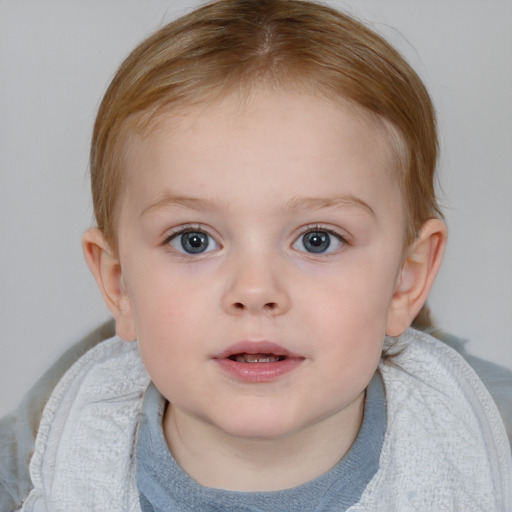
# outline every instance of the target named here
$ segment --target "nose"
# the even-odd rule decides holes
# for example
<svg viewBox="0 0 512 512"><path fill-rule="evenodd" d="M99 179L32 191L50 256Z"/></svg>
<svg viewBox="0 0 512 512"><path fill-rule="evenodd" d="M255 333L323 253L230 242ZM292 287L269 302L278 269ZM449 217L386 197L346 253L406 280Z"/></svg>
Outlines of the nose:
<svg viewBox="0 0 512 512"><path fill-rule="evenodd" d="M224 310L231 315L242 315L246 314L276 316L286 313L290 308L291 303L289 294L287 290L285 274L276 261L269 257L254 256L241 258L236 262L230 262L228 273L229 273L228 286L223 294L222 303Z"/></svg>

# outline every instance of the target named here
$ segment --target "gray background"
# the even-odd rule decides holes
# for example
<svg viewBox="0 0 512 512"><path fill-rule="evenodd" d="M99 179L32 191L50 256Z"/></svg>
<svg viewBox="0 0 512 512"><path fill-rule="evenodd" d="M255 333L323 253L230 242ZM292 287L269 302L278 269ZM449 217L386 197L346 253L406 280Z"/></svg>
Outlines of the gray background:
<svg viewBox="0 0 512 512"><path fill-rule="evenodd" d="M0 220L1 240L0 263L0 416L15 406L23 394L63 350L109 316L82 258L80 235L93 221L87 174L88 147L93 120L100 98L119 63L134 45L167 20L187 12L198 1L154 0L102 0L76 1L0 0ZM430 300L438 325L469 340L470 351L512 368L512 338L509 327L512 311L512 0L357 0L330 2L364 19L398 47L424 79L438 108L443 155L440 163L442 189L441 195L450 231L448 253Z"/></svg>

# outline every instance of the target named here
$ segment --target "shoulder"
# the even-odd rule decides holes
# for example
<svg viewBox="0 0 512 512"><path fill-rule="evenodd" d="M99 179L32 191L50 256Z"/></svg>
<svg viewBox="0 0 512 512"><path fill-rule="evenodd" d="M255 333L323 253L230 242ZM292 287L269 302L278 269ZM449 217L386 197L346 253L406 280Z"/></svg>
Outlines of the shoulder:
<svg viewBox="0 0 512 512"><path fill-rule="evenodd" d="M512 469L508 439L498 408L483 382L461 354L444 343L424 333L410 329L397 339L386 342L394 356L380 364L380 370L384 380L388 415L388 427L381 457L381 472L371 489L384 493L389 487L400 488L397 496L409 504L411 510L425 509L411 505L431 503L429 510L443 509L443 496L452 496L456 510L509 510L512 497ZM437 488L439 492L432 496L432 488Z"/></svg>
<svg viewBox="0 0 512 512"><path fill-rule="evenodd" d="M27 500L33 504L52 503L56 510L75 510L79 502L83 510L100 510L106 500L110 503L109 510L138 510L133 504L138 502L134 481L133 449L139 422L144 394L151 382L139 355L138 344L124 341L115 336L98 344L87 352L73 364L56 385L44 409L30 464L30 475L33 487Z"/></svg>
<svg viewBox="0 0 512 512"><path fill-rule="evenodd" d="M474 356L467 351L466 346L467 341L437 329L427 332L431 335L438 339L461 355L477 374L489 392L497 406L506 429L509 442L512 448L512 371L504 367L489 361Z"/></svg>
<svg viewBox="0 0 512 512"><path fill-rule="evenodd" d="M9 511L19 508L32 487L28 469L43 411L50 396L58 383L71 366L87 352L101 341L111 337L114 333L113 322L107 322L73 345L54 363L27 393L16 410L9 415L0 419L0 512Z"/></svg>

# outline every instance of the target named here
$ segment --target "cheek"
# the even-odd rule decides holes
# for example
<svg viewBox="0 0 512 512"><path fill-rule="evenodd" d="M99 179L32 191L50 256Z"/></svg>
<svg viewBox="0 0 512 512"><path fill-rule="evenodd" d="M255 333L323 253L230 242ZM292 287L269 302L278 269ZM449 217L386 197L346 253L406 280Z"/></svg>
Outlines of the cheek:
<svg viewBox="0 0 512 512"><path fill-rule="evenodd" d="M307 325L316 326L315 330L309 331L309 336L316 336L318 354L323 354L335 364L340 364L349 372L367 369L369 375L373 372L379 360L385 335L388 314L393 292L394 281L391 273L371 260L365 265L363 259L359 259L355 265L347 265L329 280L314 287L314 293L310 287L309 305L314 303L314 307L303 311L303 318L308 318Z"/></svg>
<svg viewBox="0 0 512 512"><path fill-rule="evenodd" d="M332 276L330 280L319 287L316 294L318 303L322 305L325 315L334 323L340 322L345 324L348 330L360 329L365 330L373 327L377 329L384 327L393 294L396 269L391 265L387 268L383 267L382 263L370 261L366 265L362 260L353 265L348 265Z"/></svg>
<svg viewBox="0 0 512 512"><path fill-rule="evenodd" d="M186 269L176 270L169 262L165 255L156 257L142 253L135 262L130 261L131 265L126 265L128 270L127 287L138 329L146 330L151 329L165 328L170 324L179 324L181 317L193 315L197 300L201 295L196 292L201 280L191 280Z"/></svg>
<svg viewBox="0 0 512 512"><path fill-rule="evenodd" d="M205 344L203 332L195 328L198 324L193 319L193 315L184 316L179 308L173 309L173 303L160 303L143 311L139 311L136 321L139 346L141 358L151 378L159 390L170 400L176 390L182 389L183 383L196 378L202 361L201 356L205 353L201 349Z"/></svg>
<svg viewBox="0 0 512 512"><path fill-rule="evenodd" d="M211 295L212 291L203 281L191 282L184 272L172 273L167 265L152 264L142 269L137 276L132 272L129 291L135 325L142 357L149 371L154 368L164 371L171 365L182 365L184 361L194 360L193 355L204 345L207 332L200 327L206 322L211 325L210 313L214 302Z"/></svg>

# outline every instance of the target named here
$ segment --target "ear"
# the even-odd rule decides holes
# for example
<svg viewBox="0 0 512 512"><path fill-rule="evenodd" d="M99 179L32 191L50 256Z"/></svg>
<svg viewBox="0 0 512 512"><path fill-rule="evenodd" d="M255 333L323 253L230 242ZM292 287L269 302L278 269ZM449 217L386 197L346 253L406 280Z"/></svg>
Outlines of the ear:
<svg viewBox="0 0 512 512"><path fill-rule="evenodd" d="M431 218L423 224L416 239L407 250L395 288L387 321L386 334L390 336L399 336L409 327L426 300L442 261L447 238L447 229L445 223L439 219Z"/></svg>
<svg viewBox="0 0 512 512"><path fill-rule="evenodd" d="M135 323L133 317L131 303L123 283L121 265L118 258L114 254L99 228L92 228L85 232L82 240L83 250L86 261L96 281L105 302L116 322L116 332L118 336L127 341L136 339Z"/></svg>

